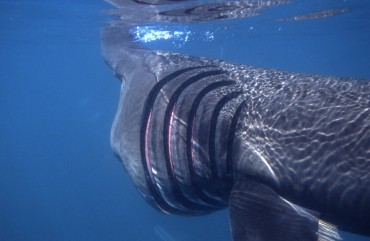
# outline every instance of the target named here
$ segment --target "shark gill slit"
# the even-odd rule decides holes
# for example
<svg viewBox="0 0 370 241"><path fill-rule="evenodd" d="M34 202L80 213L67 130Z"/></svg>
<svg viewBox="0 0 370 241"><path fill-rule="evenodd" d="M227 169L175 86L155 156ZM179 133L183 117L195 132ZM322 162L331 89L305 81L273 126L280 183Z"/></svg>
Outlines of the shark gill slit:
<svg viewBox="0 0 370 241"><path fill-rule="evenodd" d="M167 171L168 176L170 180L171 189L175 197L181 205L187 209L193 209L191 210L202 209L200 210L208 209L209 206L197 203L194 202L186 198L186 197L182 191L174 172L171 168L171 163L172 161L170 155L170 142L169 133L171 130L171 118L175 108L176 103L179 98L181 93L186 90L186 88L197 82L210 77L224 74L227 72L220 70L209 70L211 71L202 72L191 77L184 82L180 84L172 95L170 99L167 107L165 112L163 125L163 140L164 154ZM200 192L199 195L203 198L207 198ZM210 207L210 211L214 209L214 207Z"/></svg>
<svg viewBox="0 0 370 241"><path fill-rule="evenodd" d="M200 187L199 178L196 179L197 175L195 170L194 155L193 156L194 148L194 131L195 119L197 111L200 105L202 99L209 93L222 87L228 86L234 83L234 81L228 80L220 80L222 81L215 82L208 85L199 92L194 101L192 105L189 113L187 129L187 135L186 139L187 143L186 145L187 155L187 160L190 178L192 186L196 188L196 192L201 199L207 203L218 206L222 206L225 204L217 199L211 197L205 193L203 191Z"/></svg>
<svg viewBox="0 0 370 241"><path fill-rule="evenodd" d="M155 181L152 177L150 173L152 172L151 168L148 164L151 160L147 160L148 154L148 147L147 132L150 125L150 121L152 116L152 112L155 101L162 88L169 82L175 79L185 73L190 72L197 69L215 67L215 66L210 65L208 66L198 66L181 69L174 72L166 76L159 81L150 91L145 101L142 113L140 131L140 150L141 160L146 181L147 186L153 198L155 205L161 210L165 212L170 212L176 214L188 214L188 211L176 208L170 205L165 201L157 187Z"/></svg>
<svg viewBox="0 0 370 241"><path fill-rule="evenodd" d="M227 179L228 177L231 181L233 178L233 167L232 163L233 159L232 152L233 154L233 146L235 137L236 129L239 119L241 113L243 109L246 105L246 100L244 100L238 107L235 112L232 118L230 126L229 133L227 141L226 168L226 172L228 176Z"/></svg>
<svg viewBox="0 0 370 241"><path fill-rule="evenodd" d="M216 136L217 124L219 119L220 113L227 103L236 99L241 96L242 92L243 91L237 90L223 97L216 105L212 113L210 124L209 143L209 150L210 168L212 175L213 178L218 179L220 178L220 173L218 173L218 170L216 164L221 162L219 159L221 158L216 156ZM229 130L226 131L229 132ZM226 160L223 161L226 162Z"/></svg>

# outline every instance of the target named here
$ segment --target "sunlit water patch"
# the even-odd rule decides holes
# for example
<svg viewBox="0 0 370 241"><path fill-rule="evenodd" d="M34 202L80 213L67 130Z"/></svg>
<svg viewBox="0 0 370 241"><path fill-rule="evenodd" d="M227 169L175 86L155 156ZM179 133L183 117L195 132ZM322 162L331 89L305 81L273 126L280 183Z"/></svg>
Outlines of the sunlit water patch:
<svg viewBox="0 0 370 241"><path fill-rule="evenodd" d="M148 48L216 59L223 59L235 63L250 64L256 66L278 68L292 71L332 75L337 75L364 78L370 75L370 71L363 63L369 59L370 53L370 31L368 31L370 10L369 4L359 0L342 1L259 1L142 1L138 3L129 1L113 1L119 8L108 12L115 17L112 25L130 27L133 41L140 42ZM362 46L360 51L357 44Z"/></svg>

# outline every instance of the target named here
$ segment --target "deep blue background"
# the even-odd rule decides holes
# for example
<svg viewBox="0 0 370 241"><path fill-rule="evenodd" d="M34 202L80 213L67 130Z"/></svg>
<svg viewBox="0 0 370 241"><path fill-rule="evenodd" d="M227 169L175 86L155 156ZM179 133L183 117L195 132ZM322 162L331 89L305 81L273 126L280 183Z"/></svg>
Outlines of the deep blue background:
<svg viewBox="0 0 370 241"><path fill-rule="evenodd" d="M0 202L0 241L82 240L173 241L231 241L226 210L208 216L187 218L160 214L145 203L136 191L111 151L109 144L110 127L115 113L119 94L119 84L103 61L100 52L99 29L105 18L100 11L111 7L102 1L92 0L36 1L18 0L11 1L0 0ZM296 29L282 25L283 29L287 29L283 35L279 33L264 39L263 35L277 29L275 25L256 32L250 32L245 41L235 38L229 42L238 50L234 52L225 45L225 58L238 62L243 60L258 66L281 68L286 70L325 74L345 75L370 79L370 48L369 25L360 26L346 21L347 25L333 24L328 34L318 38L316 30L293 34L304 27L300 24ZM181 51L213 57L217 57L211 46L200 48L194 44L188 44ZM370 240L344 234L347 240Z"/></svg>

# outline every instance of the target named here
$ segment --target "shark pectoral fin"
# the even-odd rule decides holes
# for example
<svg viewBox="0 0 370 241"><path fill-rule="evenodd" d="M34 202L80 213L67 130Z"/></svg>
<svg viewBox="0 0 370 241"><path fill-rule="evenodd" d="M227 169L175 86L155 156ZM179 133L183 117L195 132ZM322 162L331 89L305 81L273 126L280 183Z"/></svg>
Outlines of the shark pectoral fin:
<svg viewBox="0 0 370 241"><path fill-rule="evenodd" d="M308 210L289 202L281 197L273 190L265 185L249 180L243 179L235 182L231 193L229 202L230 208L230 219L232 232L234 241L327 241L331 241L341 239L339 236L335 227L318 219L318 213Z"/></svg>

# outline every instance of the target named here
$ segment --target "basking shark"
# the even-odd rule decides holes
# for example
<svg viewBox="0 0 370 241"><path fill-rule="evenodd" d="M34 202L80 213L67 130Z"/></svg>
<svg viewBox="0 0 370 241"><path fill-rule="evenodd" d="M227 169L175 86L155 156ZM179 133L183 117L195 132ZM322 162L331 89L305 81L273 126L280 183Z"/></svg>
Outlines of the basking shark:
<svg viewBox="0 0 370 241"><path fill-rule="evenodd" d="M130 26L112 25L102 29L102 46L104 59L121 82L121 92L117 113L111 130L111 145L115 154L121 161L136 187L148 203L164 213L183 215L201 215L229 207L232 236L235 241L294 241L339 240L337 228L364 235L370 235L370 81L286 72L273 69L266 69L174 53L149 49L132 40Z"/></svg>

